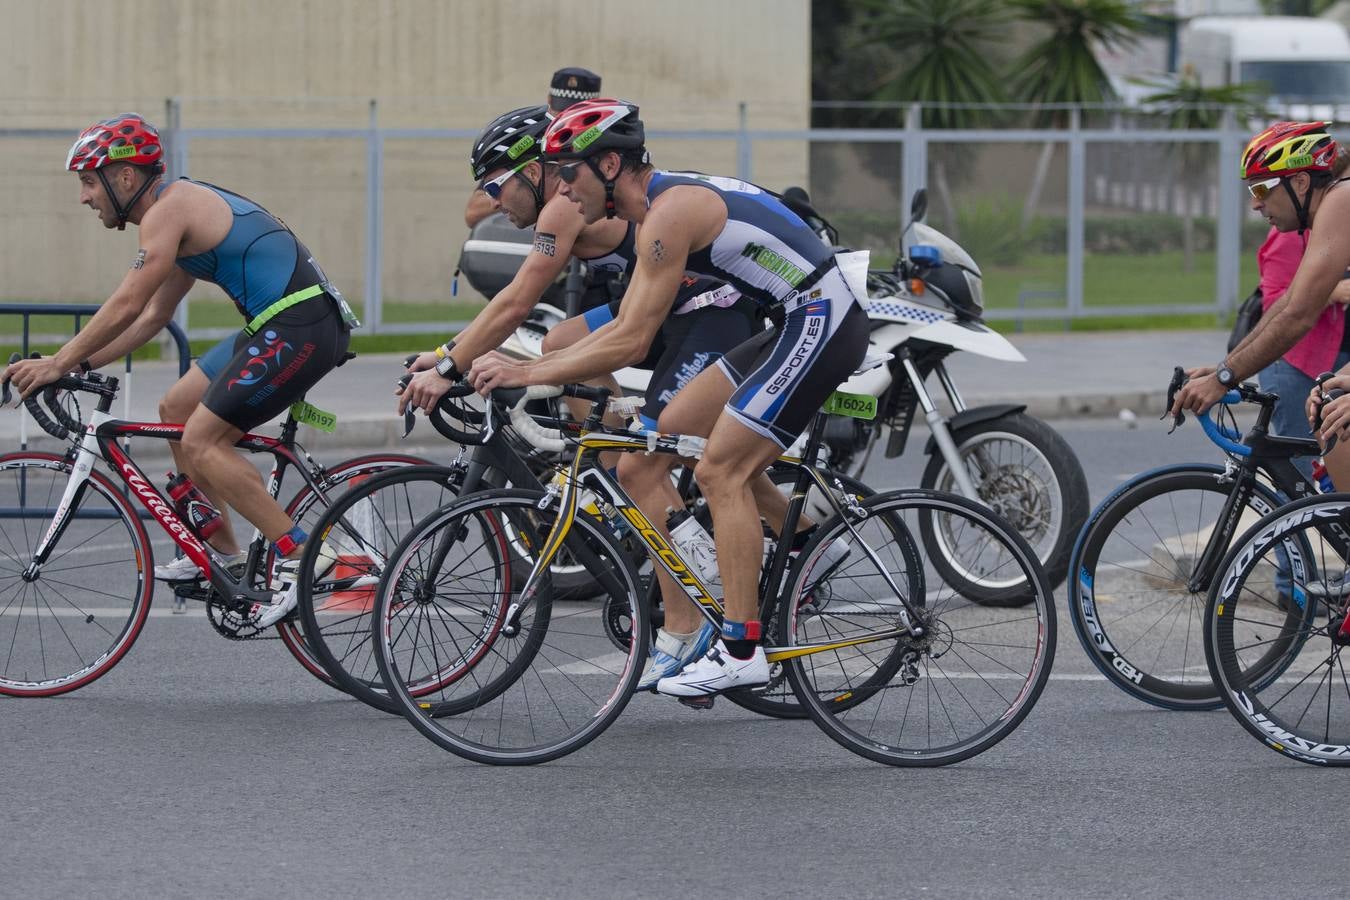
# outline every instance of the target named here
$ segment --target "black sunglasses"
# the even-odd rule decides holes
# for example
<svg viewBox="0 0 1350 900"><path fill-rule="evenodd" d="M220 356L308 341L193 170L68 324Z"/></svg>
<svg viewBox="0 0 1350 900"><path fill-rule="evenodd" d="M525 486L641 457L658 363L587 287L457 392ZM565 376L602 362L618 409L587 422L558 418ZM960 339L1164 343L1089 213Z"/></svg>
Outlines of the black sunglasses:
<svg viewBox="0 0 1350 900"><path fill-rule="evenodd" d="M584 159L567 164L555 163L551 164L557 168L557 173L562 182L569 184L573 184L579 175L580 167L585 163Z"/></svg>

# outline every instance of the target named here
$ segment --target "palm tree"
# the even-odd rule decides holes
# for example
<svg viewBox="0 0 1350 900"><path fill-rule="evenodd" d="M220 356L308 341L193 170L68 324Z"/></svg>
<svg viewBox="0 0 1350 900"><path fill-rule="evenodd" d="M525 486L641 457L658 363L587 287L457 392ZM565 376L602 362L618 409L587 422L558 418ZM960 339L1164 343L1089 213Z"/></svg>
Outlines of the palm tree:
<svg viewBox="0 0 1350 900"><path fill-rule="evenodd" d="M1145 27L1145 21L1127 0L1006 0L1020 18L1037 24L1044 29L1044 36L1030 46L1018 60L1012 92L1021 99L1035 104L1101 104L1116 100L1116 94L1096 55L1097 49L1129 49ZM1034 214L1054 152L1054 145L1048 142L1043 148L1024 208L1023 225L1027 225ZM1069 117L1066 111L1046 110L1037 115L1038 124L1063 127Z"/></svg>
<svg viewBox="0 0 1350 900"><path fill-rule="evenodd" d="M1006 101L1005 78L995 69L996 52L1011 21L1001 0L862 0L859 47L900 48L898 59L880 72L870 94L873 99L934 104L924 108L923 123L928 128L968 128L990 117L977 106ZM946 170L950 158L934 160L934 189L950 227L954 227L955 215Z"/></svg>
<svg viewBox="0 0 1350 900"><path fill-rule="evenodd" d="M1173 130L1206 130L1220 127L1226 110L1231 109L1238 122L1268 117L1254 86L1238 84L1206 88L1192 71L1185 71L1176 85L1155 85L1157 91L1143 98L1143 103L1152 105L1165 114L1167 127ZM1186 272L1192 271L1194 263L1194 217L1189 186L1211 184L1215 176L1215 156L1211 144L1181 142L1170 145L1169 152L1177 155L1188 184L1183 210L1183 267Z"/></svg>

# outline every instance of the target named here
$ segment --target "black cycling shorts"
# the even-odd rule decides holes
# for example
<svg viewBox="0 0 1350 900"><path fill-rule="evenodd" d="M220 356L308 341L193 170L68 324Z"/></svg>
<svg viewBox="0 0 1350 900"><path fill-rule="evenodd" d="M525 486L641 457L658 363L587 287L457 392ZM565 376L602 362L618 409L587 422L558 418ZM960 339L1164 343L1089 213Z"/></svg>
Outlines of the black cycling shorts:
<svg viewBox="0 0 1350 900"><path fill-rule="evenodd" d="M763 330L764 324L753 301L743 297L729 307L708 306L685 314L669 316L663 323L644 358L632 367L652 371L640 418L644 427L655 431L660 414L674 395L705 369L729 351ZM591 332L616 318L620 301L614 301L604 307L598 307L583 314Z"/></svg>
<svg viewBox="0 0 1350 900"><path fill-rule="evenodd" d="M233 355L213 379L201 401L207 409L237 428L249 431L279 415L336 366L346 352L350 337L333 301L325 295L319 295L283 311L268 321L251 337L241 332L235 340Z"/></svg>

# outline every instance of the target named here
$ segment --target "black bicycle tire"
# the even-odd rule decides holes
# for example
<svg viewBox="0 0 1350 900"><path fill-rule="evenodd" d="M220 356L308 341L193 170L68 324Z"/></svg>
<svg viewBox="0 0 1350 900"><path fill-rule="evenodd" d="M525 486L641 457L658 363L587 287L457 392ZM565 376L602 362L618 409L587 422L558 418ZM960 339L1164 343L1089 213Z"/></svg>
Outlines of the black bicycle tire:
<svg viewBox="0 0 1350 900"><path fill-rule="evenodd" d="M1291 605L1282 634L1294 629L1283 651L1273 648L1266 664L1269 668L1257 675L1258 683L1252 690L1250 669L1241 669L1233 642L1233 622L1241 618L1241 592L1247 578L1261 562L1264 548L1277 539L1283 543L1290 531L1316 525L1319 510L1338 518L1341 524L1350 522L1350 494L1337 493L1313 496L1289 503L1266 515L1235 540L1221 564L1207 604L1204 628L1206 658L1210 673L1229 712L1257 740L1282 755L1303 763L1324 766L1350 766L1350 741L1334 744L1299 734L1299 723L1291 723L1253 695L1276 683L1309 640L1322 640L1313 631L1317 604L1307 603L1293 626L1296 608ZM1328 619L1328 628L1338 628L1345 614L1343 609ZM1344 646L1336 643L1331 658L1338 662ZM1344 664L1338 666L1344 679Z"/></svg>
<svg viewBox="0 0 1350 900"><path fill-rule="evenodd" d="M1223 702L1212 681L1191 686L1177 685L1150 672L1141 655L1122 652L1098 613L1095 592L1099 577L1100 554L1120 523L1144 503L1178 491L1205 491L1215 494L1215 513L1222 509L1222 502L1236 489L1234 484L1220 482L1225 469L1217 464L1183 464L1145 473L1121 486L1096 508L1082 531L1071 558L1074 575L1067 587L1067 608L1074 631L1089 660L1106 679L1132 697L1161 708L1180 711L1201 711L1218 709ZM1283 502L1272 488L1255 480L1249 507L1261 517L1280 506ZM1200 603L1195 617L1196 634L1201 632L1204 604ZM1176 577L1188 577L1191 572L1179 572ZM1200 596L1207 596L1209 585Z"/></svg>
<svg viewBox="0 0 1350 900"><path fill-rule="evenodd" d="M405 717L424 736L443 749L474 762L496 765L532 765L550 761L579 750L609 727L624 709L641 674L646 652L645 642L638 642L628 651L637 657L629 661L624 674L601 711L590 717L582 730L548 747L523 751L494 750L477 743L460 739L432 726L442 715L435 709L411 694L391 666L383 641L375 640L376 653L382 679L391 687L390 694ZM416 529L406 536L394 553L383 577L377 605L371 616L373 630L387 618L392 594L386 583L398 577L405 558L422 538L423 533L443 527L457 516L473 514L482 509L498 510L513 505L526 509L537 509L547 495L533 490L505 489L471 493L462 497L423 520ZM571 527L583 529L588 539L596 541L604 547L617 571L622 575L635 623L646 632L647 610L641 601L636 570L627 552L605 524L586 516L576 516ZM539 595L543 603L552 603L551 595L546 592Z"/></svg>
<svg viewBox="0 0 1350 900"><path fill-rule="evenodd" d="M364 474L375 474L397 467L413 465L431 465L430 460L405 454L379 453L353 457L325 470L323 496L336 495L351 480ZM303 668L321 682L338 690L342 690L305 642L299 617L283 619L275 626L278 636L286 648ZM299 519L320 500L320 494L306 482L295 492L284 508L287 515L299 524ZM259 560L264 574L270 570L275 553L275 547L269 547Z"/></svg>
<svg viewBox="0 0 1350 900"><path fill-rule="evenodd" d="M831 711L832 705L809 688L801 657L788 660L788 673L801 701L816 724L835 741L858 755L884 764L907 767L932 767L956 763L986 751L1012 733L1031 711L1048 682L1056 644L1055 605L1052 591L1031 548L1011 526L987 508L955 495L918 489L879 493L861 504L869 513L908 506L962 513L978 521L1008 543L1035 589L1031 604L1037 611L1039 622L1035 672L1031 673L1014 700L1015 708L1001 715L976 739L964 741L952 748L926 752L908 751L876 741L861 740L836 722ZM835 522L831 529L822 529L803 552L804 560L827 540L832 541L843 532L842 522ZM784 597L791 598L798 586L794 583Z"/></svg>
<svg viewBox="0 0 1350 900"><path fill-rule="evenodd" d="M357 611L333 624L343 629L340 635L356 640L344 651L326 637L326 628L319 622L312 580L302 579L298 591L297 611L304 635L315 656L328 672L336 686L369 706L390 713L398 712L376 678L367 678L350 672L350 664L343 664L368 638L368 611ZM403 467L375 475L359 486L344 492L319 520L302 557L301 571L311 571L329 531L349 510L372 494L389 486L411 481L442 484L449 488L462 474L459 469L449 466L428 465Z"/></svg>

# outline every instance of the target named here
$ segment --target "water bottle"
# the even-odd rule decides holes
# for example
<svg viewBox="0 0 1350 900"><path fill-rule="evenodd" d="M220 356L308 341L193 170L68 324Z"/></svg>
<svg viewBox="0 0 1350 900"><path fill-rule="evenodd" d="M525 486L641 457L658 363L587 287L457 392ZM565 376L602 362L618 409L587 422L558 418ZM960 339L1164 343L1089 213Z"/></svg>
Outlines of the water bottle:
<svg viewBox="0 0 1350 900"><path fill-rule="evenodd" d="M668 508L667 525L672 542L685 562L689 564L711 594L718 597L722 595L720 572L717 565L715 545L711 537L692 514L683 509Z"/></svg>
<svg viewBox="0 0 1350 900"><path fill-rule="evenodd" d="M193 532L203 539L209 538L221 525L221 514L214 508L201 490L184 474L180 473L176 475L170 471L166 491L173 502L176 513L188 526Z"/></svg>
<svg viewBox="0 0 1350 900"><path fill-rule="evenodd" d="M1328 472L1321 458L1316 458L1312 465L1312 478L1318 489L1322 493L1333 493L1336 489Z"/></svg>

